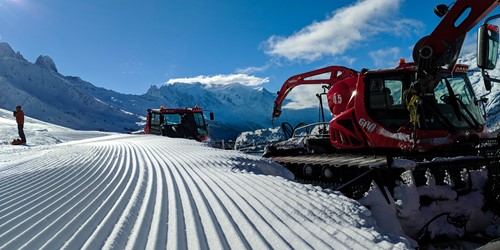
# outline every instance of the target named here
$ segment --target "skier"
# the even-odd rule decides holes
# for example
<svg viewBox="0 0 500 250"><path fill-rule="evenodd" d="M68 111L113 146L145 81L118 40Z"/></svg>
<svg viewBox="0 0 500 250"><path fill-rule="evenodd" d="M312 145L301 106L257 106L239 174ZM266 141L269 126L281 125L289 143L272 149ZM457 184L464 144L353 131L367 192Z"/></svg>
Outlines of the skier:
<svg viewBox="0 0 500 250"><path fill-rule="evenodd" d="M21 139L21 143L25 145L26 141L25 135L23 130L24 126L24 113L22 110L20 105L19 104L13 114L16 118L16 120L18 127L18 132Z"/></svg>

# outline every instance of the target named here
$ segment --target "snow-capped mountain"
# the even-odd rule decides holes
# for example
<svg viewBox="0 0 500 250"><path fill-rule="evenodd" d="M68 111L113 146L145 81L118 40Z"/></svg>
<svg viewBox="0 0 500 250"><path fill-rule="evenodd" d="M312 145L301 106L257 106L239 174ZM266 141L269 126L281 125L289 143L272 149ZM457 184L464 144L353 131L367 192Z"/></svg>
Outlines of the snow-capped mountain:
<svg viewBox="0 0 500 250"><path fill-rule="evenodd" d="M64 76L59 73L53 60L47 56L40 56L35 63L28 62L19 52L15 53L7 43L0 43L0 94L0 107L11 111L17 105L22 105L25 112L32 117L66 127L84 130L124 131L137 129L135 123L140 120L139 116L129 113L105 103L93 96L89 95L82 91L77 78Z"/></svg>
<svg viewBox="0 0 500 250"><path fill-rule="evenodd" d="M18 105L22 105L25 112L32 117L66 127L82 130L101 130L117 132L124 132L142 129L147 108L170 107L192 107L196 105L215 114L215 121L210 121L209 130L212 139L235 139L241 132L263 128L272 127L271 114L274 100L276 96L263 88L256 89L236 83L227 85L216 84L212 85L176 83L164 85L159 87L153 85L144 95L136 95L124 94L98 87L77 77L61 75L58 71L55 62L48 56L39 56L35 63L28 62L19 52L15 53L8 43L0 43L0 108L11 110ZM303 121L308 122L313 122L317 120L317 110L286 111L282 119L293 124Z"/></svg>

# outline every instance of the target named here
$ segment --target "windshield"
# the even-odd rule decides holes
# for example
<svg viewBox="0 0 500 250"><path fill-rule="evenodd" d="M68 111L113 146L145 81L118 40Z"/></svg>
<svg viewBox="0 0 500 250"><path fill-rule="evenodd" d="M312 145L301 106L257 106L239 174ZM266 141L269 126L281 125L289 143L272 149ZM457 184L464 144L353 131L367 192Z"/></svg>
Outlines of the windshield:
<svg viewBox="0 0 500 250"><path fill-rule="evenodd" d="M486 123L482 115L479 103L476 99L469 80L466 74L457 73L453 74L448 73L444 73L442 79L438 81L434 90L434 96L428 96L424 104L423 115L422 119L424 127L431 129L439 129L443 127L458 129L465 129L470 128L479 129Z"/></svg>
<svg viewBox="0 0 500 250"><path fill-rule="evenodd" d="M165 129L165 134L170 137L191 138L198 138L204 136L208 134L206 125L202 113L171 113L167 114L164 114L163 124Z"/></svg>
<svg viewBox="0 0 500 250"><path fill-rule="evenodd" d="M198 130L198 134L201 135L207 135L207 130L203 115L202 113L194 113L194 119L196 123Z"/></svg>

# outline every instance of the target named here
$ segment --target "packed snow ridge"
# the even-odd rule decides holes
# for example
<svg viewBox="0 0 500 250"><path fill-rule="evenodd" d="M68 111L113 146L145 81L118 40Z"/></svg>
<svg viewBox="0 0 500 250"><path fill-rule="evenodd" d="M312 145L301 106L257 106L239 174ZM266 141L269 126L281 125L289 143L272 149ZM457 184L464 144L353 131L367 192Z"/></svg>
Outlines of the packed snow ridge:
<svg viewBox="0 0 500 250"><path fill-rule="evenodd" d="M405 238L389 234L378 227L369 209L339 193L291 181L293 175L282 167L270 161L236 151L227 151L211 148L204 144L189 140L147 135L114 134L72 130L37 121L28 117L25 124L28 143L25 147L0 144L0 232L0 249L82 249L124 249L184 249L188 248L239 249L407 249L411 246ZM15 136L16 131L11 112L0 110L0 139L6 142Z"/></svg>

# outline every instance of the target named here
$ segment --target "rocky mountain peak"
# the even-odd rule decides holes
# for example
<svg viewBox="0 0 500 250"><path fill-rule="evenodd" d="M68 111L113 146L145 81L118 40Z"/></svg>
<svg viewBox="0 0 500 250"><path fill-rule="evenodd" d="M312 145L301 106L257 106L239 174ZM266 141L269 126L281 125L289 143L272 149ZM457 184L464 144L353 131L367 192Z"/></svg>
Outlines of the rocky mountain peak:
<svg viewBox="0 0 500 250"><path fill-rule="evenodd" d="M43 67L47 69L51 70L55 72L58 72L57 68L53 60L48 56L46 56L40 55L37 59L35 63L35 64Z"/></svg>

